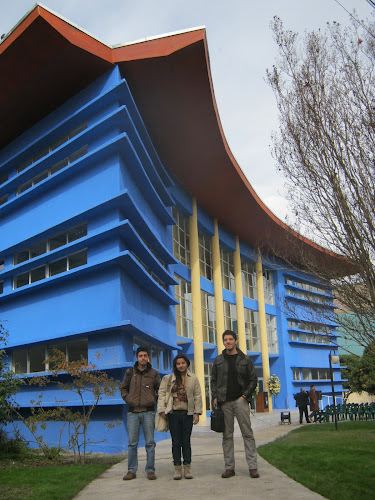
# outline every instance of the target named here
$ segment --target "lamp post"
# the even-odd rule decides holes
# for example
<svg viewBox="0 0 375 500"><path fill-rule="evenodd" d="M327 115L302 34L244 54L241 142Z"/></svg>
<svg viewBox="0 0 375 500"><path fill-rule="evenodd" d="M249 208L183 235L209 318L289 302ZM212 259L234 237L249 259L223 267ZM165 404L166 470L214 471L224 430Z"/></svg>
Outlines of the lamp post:
<svg viewBox="0 0 375 500"><path fill-rule="evenodd" d="M333 399L334 415L335 426L336 430L338 430L337 421L336 402L335 397L334 382L332 364L338 364L339 360L339 356L337 356L333 351L333 356L331 350L329 353L329 359L330 375L331 379L332 395Z"/></svg>

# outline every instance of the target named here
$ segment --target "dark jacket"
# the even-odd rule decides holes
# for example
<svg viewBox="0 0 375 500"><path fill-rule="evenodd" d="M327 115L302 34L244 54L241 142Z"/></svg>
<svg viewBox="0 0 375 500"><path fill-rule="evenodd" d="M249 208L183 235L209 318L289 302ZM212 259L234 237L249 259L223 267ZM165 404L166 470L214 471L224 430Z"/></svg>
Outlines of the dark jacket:
<svg viewBox="0 0 375 500"><path fill-rule="evenodd" d="M237 348L238 355L236 362L236 368L237 380L242 390L242 394L249 402L257 385L257 378L253 363L250 357L245 355L242 351ZM226 397L228 381L228 363L223 351L215 360L213 365L211 379L212 398L217 398L218 403L223 403L226 401Z"/></svg>
<svg viewBox="0 0 375 500"><path fill-rule="evenodd" d="M300 408L307 407L307 406L309 403L309 397L307 392L300 392L293 396L296 401L296 406L298 406Z"/></svg>
<svg viewBox="0 0 375 500"><path fill-rule="evenodd" d="M131 412L154 411L157 398L157 394L160 384L160 375L156 370L152 368L150 363L148 363L146 368L142 373L138 368L138 362L136 362L133 368L130 368L126 370L123 381L120 387L121 396L128 406Z"/></svg>

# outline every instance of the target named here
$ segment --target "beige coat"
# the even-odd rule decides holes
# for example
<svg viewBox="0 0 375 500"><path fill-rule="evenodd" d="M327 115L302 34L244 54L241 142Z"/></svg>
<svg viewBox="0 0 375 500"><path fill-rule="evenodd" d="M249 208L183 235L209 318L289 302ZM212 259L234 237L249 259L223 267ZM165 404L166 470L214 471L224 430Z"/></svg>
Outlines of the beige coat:
<svg viewBox="0 0 375 500"><path fill-rule="evenodd" d="M191 373L188 369L185 382L188 402L188 415L198 414L202 414L202 397L201 388L198 379L195 374ZM173 374L164 376L161 382L158 394L158 399L157 412L167 414L172 411L173 399L171 395L171 388L177 377Z"/></svg>

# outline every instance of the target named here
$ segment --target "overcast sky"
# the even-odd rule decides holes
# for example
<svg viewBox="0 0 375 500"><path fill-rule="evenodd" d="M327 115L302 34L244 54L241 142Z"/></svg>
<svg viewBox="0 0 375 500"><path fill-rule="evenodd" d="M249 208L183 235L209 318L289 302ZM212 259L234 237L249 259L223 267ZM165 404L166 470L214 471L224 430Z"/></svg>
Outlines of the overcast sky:
<svg viewBox="0 0 375 500"><path fill-rule="evenodd" d="M276 50L269 25L274 15L280 16L286 27L302 34L306 30L322 29L326 22L335 20L343 24L349 24L349 15L344 8L351 12L355 8L360 19L369 17L373 10L365 0L43 0L42 4L107 44L127 43L142 38L200 26L206 26L214 89L223 128L229 145L241 168L264 203L283 221L289 210L283 194L283 178L276 171L275 165L270 153L270 133L277 128L277 114L274 95L265 81L265 72L274 62ZM0 34L8 33L35 4L32 0L0 0Z"/></svg>

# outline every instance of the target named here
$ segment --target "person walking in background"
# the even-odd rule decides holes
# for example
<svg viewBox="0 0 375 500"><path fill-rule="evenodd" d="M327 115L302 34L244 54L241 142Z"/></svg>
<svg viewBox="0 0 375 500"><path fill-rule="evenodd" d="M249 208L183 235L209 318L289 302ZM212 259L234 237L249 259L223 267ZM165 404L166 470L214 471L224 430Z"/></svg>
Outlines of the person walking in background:
<svg viewBox="0 0 375 500"><path fill-rule="evenodd" d="M172 452L174 467L175 469L173 479L179 481L182 477L182 465L181 454L183 458L184 477L191 480L193 477L191 470L191 436L193 424L196 425L199 421L199 417L202 413L202 397L201 388L198 379L195 374L191 373L188 369L190 362L185 354L178 354L173 361L173 374L163 377L158 394L158 404L157 411L163 418L168 419L172 442Z"/></svg>
<svg viewBox="0 0 375 500"><path fill-rule="evenodd" d="M307 423L311 423L310 422L308 415L308 410L309 398L308 394L304 388L301 388L300 392L293 396L296 401L296 406L298 406L299 410L299 423L302 424L303 418L303 414L305 414L305 418Z"/></svg>
<svg viewBox="0 0 375 500"><path fill-rule="evenodd" d="M317 420L317 413L319 410L319 403L314 384L313 386L312 384L309 392L310 408L311 413L309 416L310 419L313 416L315 423Z"/></svg>
<svg viewBox="0 0 375 500"><path fill-rule="evenodd" d="M138 466L138 447L140 427L142 427L145 443L147 457L145 469L149 480L155 480L155 443L154 438L156 397L160 382L160 376L158 372L152 368L149 359L149 353L146 347L138 347L136 354L137 361L133 367L126 370L123 381L120 387L121 396L128 406L127 423L128 438L129 442L128 447L128 472L122 479L129 480L135 479Z"/></svg>
<svg viewBox="0 0 375 500"><path fill-rule="evenodd" d="M234 417L235 415L239 424L245 448L245 453L251 478L258 478L256 446L251 426L249 402L257 385L257 378L252 360L237 347L237 333L227 329L222 336L225 349L214 361L211 378L211 386L214 406L220 405L224 413L225 428L222 441L225 465L225 470L222 474L222 478L228 478L235 475L234 442L233 438L234 428Z"/></svg>

